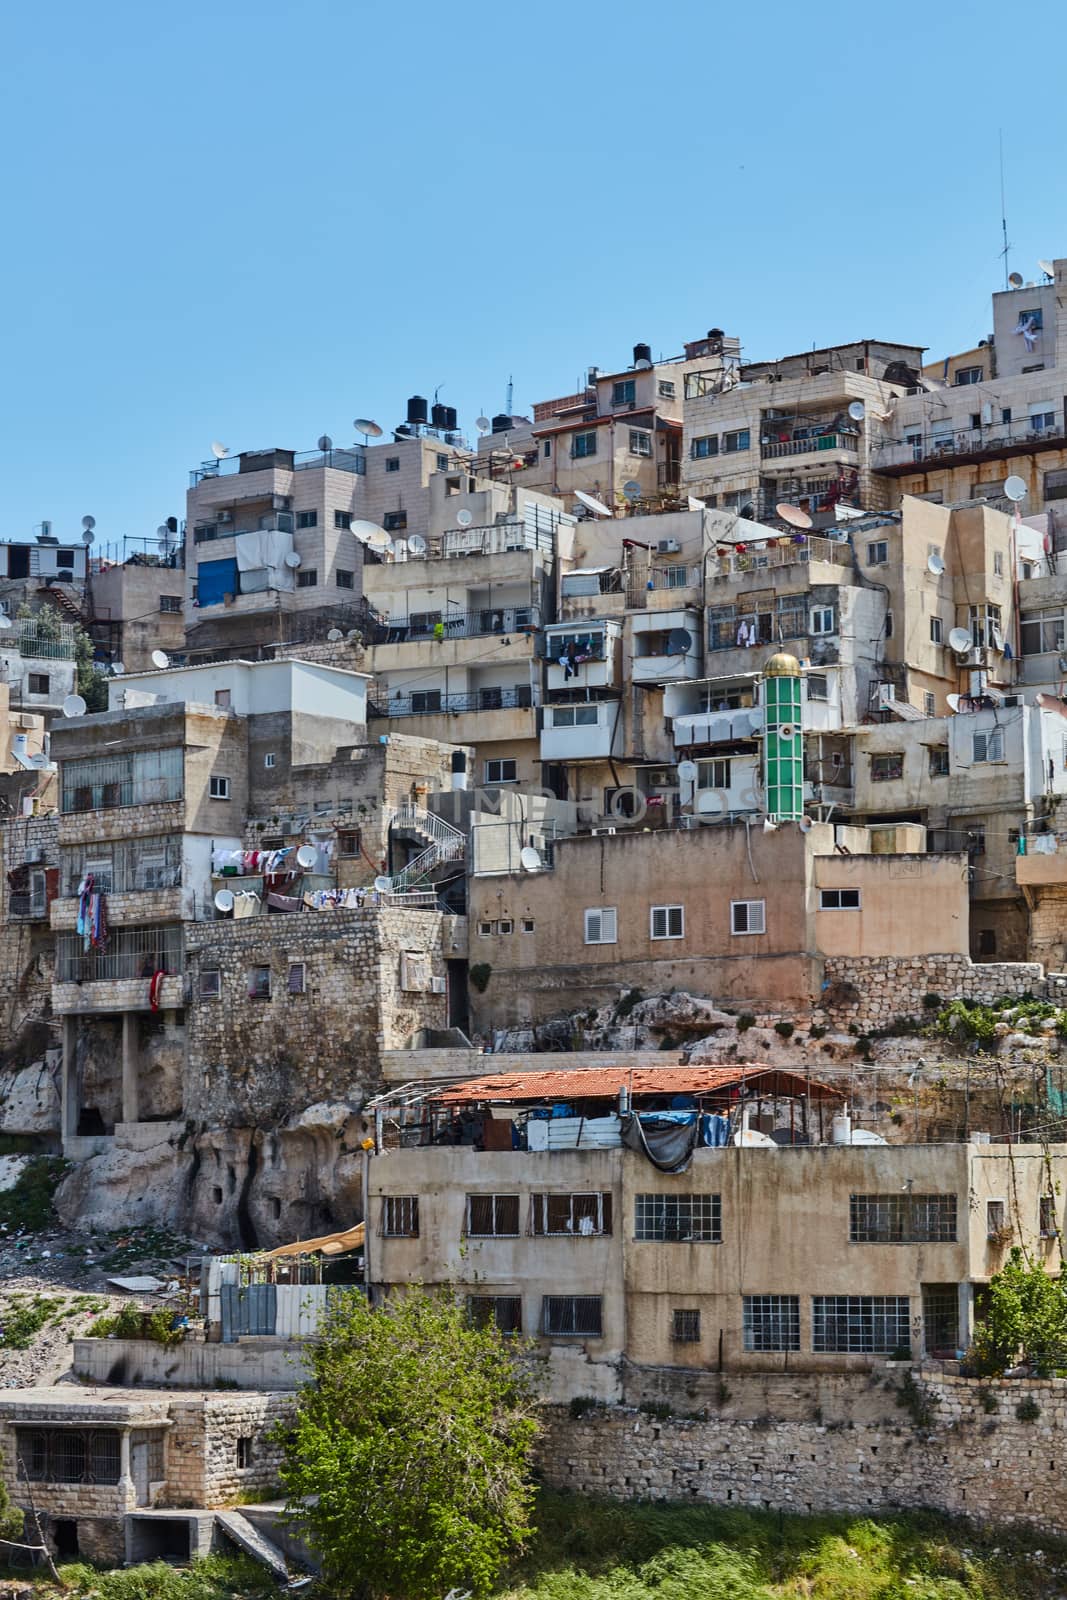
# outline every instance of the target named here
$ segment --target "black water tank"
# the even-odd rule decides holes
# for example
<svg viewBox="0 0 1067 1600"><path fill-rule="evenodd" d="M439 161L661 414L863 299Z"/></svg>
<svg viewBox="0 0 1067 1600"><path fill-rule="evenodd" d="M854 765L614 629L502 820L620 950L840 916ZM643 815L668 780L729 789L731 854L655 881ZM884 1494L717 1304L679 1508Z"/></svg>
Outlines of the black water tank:
<svg viewBox="0 0 1067 1600"><path fill-rule="evenodd" d="M178 519L173 516L169 516L166 521L167 530L171 533L177 533L179 528Z"/></svg>
<svg viewBox="0 0 1067 1600"><path fill-rule="evenodd" d="M419 395L414 395L407 400L407 414L406 419L409 425L425 424L427 420L427 399Z"/></svg>
<svg viewBox="0 0 1067 1600"><path fill-rule="evenodd" d="M443 430L447 428L447 408L443 404L433 403L431 414L432 426L436 429Z"/></svg>
<svg viewBox="0 0 1067 1600"><path fill-rule="evenodd" d="M633 346L633 361L635 366L639 363L643 361L651 363L652 357L652 353L651 346L646 343L638 343Z"/></svg>
<svg viewBox="0 0 1067 1600"><path fill-rule="evenodd" d="M512 424L512 417L507 414L497 414L492 419L491 427L494 434L502 433L510 431Z"/></svg>
<svg viewBox="0 0 1067 1600"><path fill-rule="evenodd" d="M445 420L443 426L446 431L456 431L458 426L458 416L457 409L453 407L444 407Z"/></svg>
<svg viewBox="0 0 1067 1600"><path fill-rule="evenodd" d="M451 758L451 772L456 773L466 772L467 768L467 757L465 751L461 750L452 751Z"/></svg>

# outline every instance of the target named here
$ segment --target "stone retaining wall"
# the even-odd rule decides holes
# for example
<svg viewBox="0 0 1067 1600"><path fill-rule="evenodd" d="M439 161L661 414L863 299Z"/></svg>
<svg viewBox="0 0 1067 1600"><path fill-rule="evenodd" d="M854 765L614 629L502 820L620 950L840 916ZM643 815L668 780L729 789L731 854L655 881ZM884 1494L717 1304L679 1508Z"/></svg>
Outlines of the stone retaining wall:
<svg viewBox="0 0 1067 1600"><path fill-rule="evenodd" d="M1039 963L973 963L968 957L952 953L917 957L826 957L822 1006L827 1018L840 1027L854 1024L862 1031L887 1025L898 1017L921 1017L924 1013L924 997L930 993L947 1000L961 998L987 1003L1006 995L1018 998L1027 995L1067 1004L1067 977L1061 974L1047 975Z"/></svg>

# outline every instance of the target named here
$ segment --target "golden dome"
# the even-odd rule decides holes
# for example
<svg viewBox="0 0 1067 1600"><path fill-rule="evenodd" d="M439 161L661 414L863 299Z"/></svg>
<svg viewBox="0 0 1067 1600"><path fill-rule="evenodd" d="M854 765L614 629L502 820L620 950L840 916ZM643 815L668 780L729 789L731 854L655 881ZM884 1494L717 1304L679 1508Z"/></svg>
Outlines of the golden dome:
<svg viewBox="0 0 1067 1600"><path fill-rule="evenodd" d="M801 668L798 659L790 654L781 651L772 656L763 666L763 676L773 677L800 676Z"/></svg>

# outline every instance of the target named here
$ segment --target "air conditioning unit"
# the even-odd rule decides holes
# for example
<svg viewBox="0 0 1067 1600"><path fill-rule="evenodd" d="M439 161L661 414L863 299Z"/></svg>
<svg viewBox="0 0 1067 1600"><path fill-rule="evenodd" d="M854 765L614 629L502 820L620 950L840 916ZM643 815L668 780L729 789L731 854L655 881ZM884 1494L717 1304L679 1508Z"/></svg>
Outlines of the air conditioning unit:
<svg viewBox="0 0 1067 1600"><path fill-rule="evenodd" d="M1003 698L1003 705L1008 708L1018 707L1024 703L1022 697L1018 695L1010 695Z"/></svg>
<svg viewBox="0 0 1067 1600"><path fill-rule="evenodd" d="M43 847L30 847L25 850L24 857L24 864L29 865L40 863L43 859Z"/></svg>
<svg viewBox="0 0 1067 1600"><path fill-rule="evenodd" d="M671 787L675 786L675 776L670 768L663 769L651 769L648 775L649 786L653 788Z"/></svg>
<svg viewBox="0 0 1067 1600"><path fill-rule="evenodd" d="M57 580L61 582L73 583L74 579L74 574L72 569L63 568L57 571Z"/></svg>
<svg viewBox="0 0 1067 1600"><path fill-rule="evenodd" d="M287 511L291 509L291 496L277 494L272 497L272 509L276 511Z"/></svg>
<svg viewBox="0 0 1067 1600"><path fill-rule="evenodd" d="M608 827L604 828L593 828L590 830L591 836L596 836L605 835L612 836L616 835L617 831L616 827Z"/></svg>
<svg viewBox="0 0 1067 1600"><path fill-rule="evenodd" d="M971 648L963 659L966 666L972 668L984 668L987 664L987 651L985 647L978 646Z"/></svg>
<svg viewBox="0 0 1067 1600"><path fill-rule="evenodd" d="M431 979L431 992L435 994L444 994L446 991L446 979L442 976L433 976Z"/></svg>
<svg viewBox="0 0 1067 1600"><path fill-rule="evenodd" d="M233 516L232 510L220 510L217 514L217 522L219 525L226 524L232 524Z"/></svg>
<svg viewBox="0 0 1067 1600"><path fill-rule="evenodd" d="M658 541L657 550L659 554L671 554L678 553L681 547L678 540L667 538Z"/></svg>

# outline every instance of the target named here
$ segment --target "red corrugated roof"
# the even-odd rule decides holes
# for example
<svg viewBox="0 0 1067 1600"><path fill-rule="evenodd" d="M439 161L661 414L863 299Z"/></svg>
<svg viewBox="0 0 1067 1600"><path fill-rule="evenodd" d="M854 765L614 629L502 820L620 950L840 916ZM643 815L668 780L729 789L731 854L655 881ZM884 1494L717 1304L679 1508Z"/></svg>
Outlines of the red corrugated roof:
<svg viewBox="0 0 1067 1600"><path fill-rule="evenodd" d="M692 1066L606 1067L546 1070L483 1076L444 1087L428 1098L438 1103L449 1104L485 1101L518 1102L549 1100L615 1099L621 1086L626 1086L632 1095L703 1094L721 1091L764 1078L763 1092L790 1097L810 1093L817 1098L843 1099L841 1093L824 1083L801 1074L758 1064L739 1066Z"/></svg>

